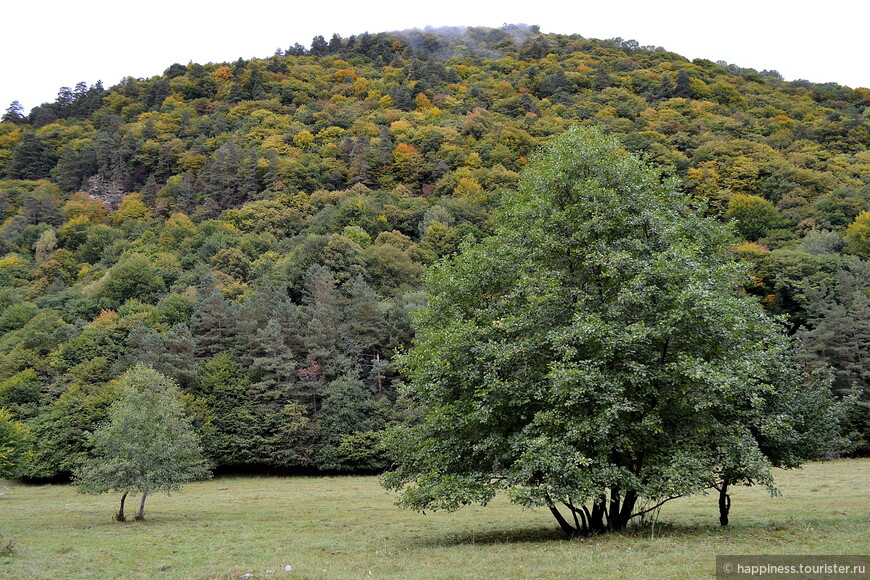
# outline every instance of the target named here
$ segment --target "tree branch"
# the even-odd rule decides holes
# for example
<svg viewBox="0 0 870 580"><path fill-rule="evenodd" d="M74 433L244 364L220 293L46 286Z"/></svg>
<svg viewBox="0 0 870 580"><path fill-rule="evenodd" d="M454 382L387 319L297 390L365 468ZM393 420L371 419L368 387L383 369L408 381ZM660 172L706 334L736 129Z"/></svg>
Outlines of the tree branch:
<svg viewBox="0 0 870 580"><path fill-rule="evenodd" d="M661 501L655 505L645 510L633 514L628 518L630 519L644 514L653 511L661 506L665 503L671 500L677 499L684 496L678 495L676 496L672 496L665 499Z"/></svg>

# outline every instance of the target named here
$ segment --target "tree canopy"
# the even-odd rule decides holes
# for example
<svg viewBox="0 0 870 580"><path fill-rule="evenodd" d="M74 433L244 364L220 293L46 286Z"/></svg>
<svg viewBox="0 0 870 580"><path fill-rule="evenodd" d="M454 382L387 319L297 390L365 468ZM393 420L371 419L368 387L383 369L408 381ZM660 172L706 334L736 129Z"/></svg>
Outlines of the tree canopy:
<svg viewBox="0 0 870 580"><path fill-rule="evenodd" d="M422 415L419 423L394 429L390 441L397 466L383 478L387 488L401 491L401 503L416 509L454 509L473 502L486 503L502 488L523 505L546 505L569 535L622 529L628 521L673 498L701 492L722 478L723 469L746 480L769 480L772 465L794 465L824 449L835 438L837 413L825 380L811 380L801 371L782 327L740 290L748 275L729 250L730 232L699 212L677 186L599 131L575 127L551 142L525 169L517 193L507 195L495 220L495 234L478 244L467 242L459 254L430 270L427 304L419 316L414 346L401 362L411 381L407 393ZM569 509L571 524L558 507Z"/></svg>
<svg viewBox="0 0 870 580"><path fill-rule="evenodd" d="M13 419L11 414L6 408L0 407L0 477L9 478L20 476L25 472L27 457L30 446L29 434L24 425L20 422Z"/></svg>
<svg viewBox="0 0 870 580"><path fill-rule="evenodd" d="M169 493L179 491L183 483L210 476L198 439L184 411L178 387L169 379L149 367L138 365L125 373L120 380L120 397L110 408L108 421L92 433L88 439L90 454L75 471L75 482L80 492L96 494L118 492L122 494L121 504L116 520L125 521L124 500L130 492L137 491L143 494L136 518L143 519L145 500L148 494L161 491Z"/></svg>

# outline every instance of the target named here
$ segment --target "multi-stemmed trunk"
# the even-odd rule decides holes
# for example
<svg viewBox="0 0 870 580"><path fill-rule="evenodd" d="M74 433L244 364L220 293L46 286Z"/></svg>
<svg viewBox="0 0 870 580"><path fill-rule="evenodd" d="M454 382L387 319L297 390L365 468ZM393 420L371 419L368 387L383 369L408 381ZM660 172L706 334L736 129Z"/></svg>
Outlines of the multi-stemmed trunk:
<svg viewBox="0 0 870 580"><path fill-rule="evenodd" d="M115 516L114 520L121 522L126 521L125 506L126 499L130 491L125 491L121 497L119 510ZM140 520L144 519L144 507L147 496L147 492L144 492L141 498L138 510L135 516L135 520Z"/></svg>
<svg viewBox="0 0 870 580"><path fill-rule="evenodd" d="M570 537L585 536L612 531L622 531L627 525L629 520L637 514L633 513L638 497L634 491L629 491L622 495L619 489L613 487L610 491L609 499L605 494L600 495L592 505L591 511L586 505L575 506L570 499L562 502L569 510L574 520L573 524L566 520L550 497L548 497L548 506L563 531Z"/></svg>

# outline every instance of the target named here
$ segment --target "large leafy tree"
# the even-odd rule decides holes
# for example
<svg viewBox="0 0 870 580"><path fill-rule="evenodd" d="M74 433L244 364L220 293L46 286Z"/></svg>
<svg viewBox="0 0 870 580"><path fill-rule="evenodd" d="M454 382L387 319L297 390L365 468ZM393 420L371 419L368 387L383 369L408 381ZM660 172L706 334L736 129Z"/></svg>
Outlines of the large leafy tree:
<svg viewBox="0 0 870 580"><path fill-rule="evenodd" d="M597 131L576 128L555 139L525 171L517 194L506 196L493 236L432 269L428 280L429 302L419 315L416 342L402 362L410 381L408 396L420 406L420 422L394 431L389 441L397 466L383 478L386 488L402 491L401 503L416 509L455 509L470 503L485 503L503 488L520 504L546 506L569 535L623 529L630 520L674 498L699 492L721 481L770 482L770 467L788 458L790 467L815 449L798 445L816 432L790 417L798 415L823 432L824 428L802 413L807 404L830 401L825 382L805 381L782 331L751 299L738 293L747 276L729 249L730 234L696 212L672 183ZM794 380L813 396L789 397Z"/></svg>
<svg viewBox="0 0 870 580"><path fill-rule="evenodd" d="M170 492L180 490L183 483L206 477L210 473L203 458L198 439L184 411L179 389L171 380L149 367L140 365L126 372L120 379L121 395L110 411L109 420L90 435L91 455L75 470L75 480L80 492L98 494L114 491L122 494L117 520L125 521L124 506L127 495L134 491L142 492L142 497L136 519L143 519L145 499L149 493L160 491Z"/></svg>

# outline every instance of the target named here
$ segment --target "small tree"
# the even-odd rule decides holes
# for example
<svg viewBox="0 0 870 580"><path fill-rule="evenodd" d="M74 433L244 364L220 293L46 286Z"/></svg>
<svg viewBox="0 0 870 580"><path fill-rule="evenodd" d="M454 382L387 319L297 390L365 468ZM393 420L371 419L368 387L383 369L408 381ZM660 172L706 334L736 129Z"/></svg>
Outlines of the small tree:
<svg viewBox="0 0 870 580"><path fill-rule="evenodd" d="M719 518L720 525L728 525L731 502L729 486L761 484L767 487L771 494L778 494L770 470L771 466L781 468L798 468L807 460L821 457L830 452L842 448L847 442L840 433L845 414L849 411L851 402L838 402L830 395L831 378L828 369L820 369L808 376L799 365L792 364L796 356L784 356L772 358L767 363L775 367L768 370L769 389L762 402L750 404L754 411L742 410L745 427L718 433L709 439L714 479L709 486L718 492ZM755 416L747 421L749 415Z"/></svg>
<svg viewBox="0 0 870 580"><path fill-rule="evenodd" d="M730 251L731 234L695 210L675 185L597 131L576 128L555 139L525 170L517 193L505 196L492 238L464 246L460 254L430 270L427 307L420 312L414 346L402 361L410 382L407 395L419 405L420 422L394 431L387 441L398 464L383 480L387 488L402 491L401 503L418 510L449 509L489 501L501 488L520 504L547 506L567 535L615 531L671 499L703 491L724 480L768 483L773 464L794 466L814 451L804 439L828 435L830 413L810 413L831 398L824 381L807 381L781 328L750 298L738 292L749 276ZM788 397L788 389L808 389L806 396Z"/></svg>
<svg viewBox="0 0 870 580"><path fill-rule="evenodd" d="M111 408L108 422L99 427L89 438L92 454L77 468L73 479L81 493L101 494L107 492L118 492L122 494L116 520L125 522L124 503L129 492L142 492L142 497L136 519L143 519L145 500L149 493L163 491L168 493L181 490L182 483L211 476L202 455L198 439L184 413L178 387L168 378L149 367L138 365L125 373L120 379L121 395Z"/></svg>

